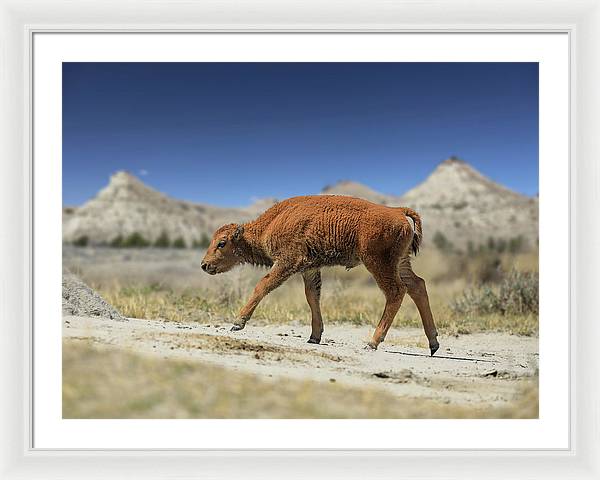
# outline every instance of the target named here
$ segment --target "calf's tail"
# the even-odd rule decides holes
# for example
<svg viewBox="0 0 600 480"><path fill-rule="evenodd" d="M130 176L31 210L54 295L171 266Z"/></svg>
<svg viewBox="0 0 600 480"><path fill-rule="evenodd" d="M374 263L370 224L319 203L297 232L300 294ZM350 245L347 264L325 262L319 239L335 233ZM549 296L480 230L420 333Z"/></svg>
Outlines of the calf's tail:
<svg viewBox="0 0 600 480"><path fill-rule="evenodd" d="M415 256L418 252L422 239L422 226L421 219L419 215L414 209L402 207L401 209L405 215L413 220L414 224L414 232L411 246L411 250Z"/></svg>

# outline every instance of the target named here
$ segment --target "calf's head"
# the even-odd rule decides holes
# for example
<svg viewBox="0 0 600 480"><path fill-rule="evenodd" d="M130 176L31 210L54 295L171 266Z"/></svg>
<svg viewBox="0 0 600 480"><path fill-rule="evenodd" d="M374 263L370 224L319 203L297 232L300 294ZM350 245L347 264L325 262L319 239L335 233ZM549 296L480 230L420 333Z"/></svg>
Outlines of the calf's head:
<svg viewBox="0 0 600 480"><path fill-rule="evenodd" d="M227 272L243 260L239 255L237 247L242 238L244 230L243 225L229 224L221 227L215 232L205 255L201 263L201 268L206 272L212 275Z"/></svg>

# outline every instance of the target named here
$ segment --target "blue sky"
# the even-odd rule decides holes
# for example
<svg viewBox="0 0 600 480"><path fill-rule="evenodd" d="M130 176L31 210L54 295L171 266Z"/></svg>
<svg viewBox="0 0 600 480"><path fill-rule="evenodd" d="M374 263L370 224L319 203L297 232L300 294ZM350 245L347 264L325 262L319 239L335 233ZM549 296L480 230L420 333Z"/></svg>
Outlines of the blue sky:
<svg viewBox="0 0 600 480"><path fill-rule="evenodd" d="M281 198L318 192L326 185L344 179L359 181L383 193L401 194L421 181L444 159L454 154L468 162L484 174L516 191L530 195L538 193L538 63L63 63L63 204L80 205L105 185L116 170L128 170L153 187L178 199L228 206L246 205L260 196Z"/></svg>

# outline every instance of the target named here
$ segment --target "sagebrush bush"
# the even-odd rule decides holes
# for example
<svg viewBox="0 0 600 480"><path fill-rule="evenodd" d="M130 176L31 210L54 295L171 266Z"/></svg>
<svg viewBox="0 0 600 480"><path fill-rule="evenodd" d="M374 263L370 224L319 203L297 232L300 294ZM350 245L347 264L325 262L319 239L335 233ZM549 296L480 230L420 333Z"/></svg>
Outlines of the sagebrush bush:
<svg viewBox="0 0 600 480"><path fill-rule="evenodd" d="M451 302L450 307L455 313L464 314L485 314L498 313L502 315L512 315L537 314L539 310L539 282L537 272L522 272L510 270L497 285L482 285L476 289L467 290L462 296Z"/></svg>
<svg viewBox="0 0 600 480"><path fill-rule="evenodd" d="M470 269L465 270L465 277L469 277L475 283L480 285L499 282L503 280L504 276L501 266L501 258L496 254L485 252L474 256L470 259L467 259Z"/></svg>

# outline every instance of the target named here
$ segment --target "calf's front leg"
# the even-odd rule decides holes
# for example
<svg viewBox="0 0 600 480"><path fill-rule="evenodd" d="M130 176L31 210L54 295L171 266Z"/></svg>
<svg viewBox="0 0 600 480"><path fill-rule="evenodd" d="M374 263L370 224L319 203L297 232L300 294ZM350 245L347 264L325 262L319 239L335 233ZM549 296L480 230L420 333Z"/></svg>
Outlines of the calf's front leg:
<svg viewBox="0 0 600 480"><path fill-rule="evenodd" d="M294 273L292 268L285 265L281 265L275 264L269 272L257 284L250 298L246 304L241 310L231 329L233 331L242 330L260 302L266 295L278 287Z"/></svg>

